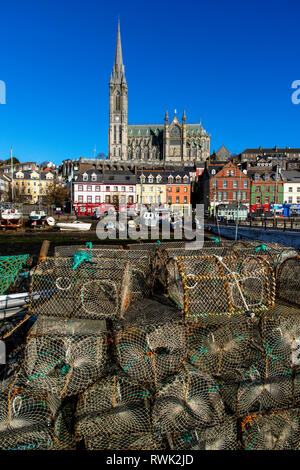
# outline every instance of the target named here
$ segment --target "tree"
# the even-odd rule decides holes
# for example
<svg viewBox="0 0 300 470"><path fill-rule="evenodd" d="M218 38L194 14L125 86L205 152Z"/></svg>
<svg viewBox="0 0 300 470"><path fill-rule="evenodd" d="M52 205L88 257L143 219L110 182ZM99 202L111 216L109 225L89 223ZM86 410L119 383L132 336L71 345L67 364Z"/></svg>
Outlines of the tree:
<svg viewBox="0 0 300 470"><path fill-rule="evenodd" d="M44 196L44 199L47 205L54 205L58 207L63 207L70 199L70 189L61 185L56 184L51 188L46 196Z"/></svg>
<svg viewBox="0 0 300 470"><path fill-rule="evenodd" d="M15 157L13 157L13 164L18 164L20 163L18 159ZM6 160L5 163L7 164L11 164L11 158L10 158Z"/></svg>

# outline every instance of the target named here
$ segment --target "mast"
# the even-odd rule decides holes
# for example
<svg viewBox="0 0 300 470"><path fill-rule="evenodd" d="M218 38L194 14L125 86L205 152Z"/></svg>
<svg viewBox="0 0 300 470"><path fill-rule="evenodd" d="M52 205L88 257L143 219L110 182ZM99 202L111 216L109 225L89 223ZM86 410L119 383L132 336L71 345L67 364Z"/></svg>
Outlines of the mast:
<svg viewBox="0 0 300 470"><path fill-rule="evenodd" d="M12 182L11 180L12 186L12 203L14 199L14 188L13 181L14 183L13 174L13 154L12 145L11 147L11 168Z"/></svg>

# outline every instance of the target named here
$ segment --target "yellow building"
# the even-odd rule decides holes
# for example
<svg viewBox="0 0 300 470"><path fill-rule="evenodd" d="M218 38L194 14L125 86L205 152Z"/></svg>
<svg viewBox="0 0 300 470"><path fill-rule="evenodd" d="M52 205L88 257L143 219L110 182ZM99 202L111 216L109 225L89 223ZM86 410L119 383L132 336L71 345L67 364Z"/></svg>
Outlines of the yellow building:
<svg viewBox="0 0 300 470"><path fill-rule="evenodd" d="M136 199L137 203L144 204L167 204L166 195L166 182L164 173L156 170L152 170L150 171L147 170L143 171L138 171L136 186Z"/></svg>
<svg viewBox="0 0 300 470"><path fill-rule="evenodd" d="M55 179L55 175L51 171L45 172L39 171L33 170L35 171L18 171L14 173L13 183L14 191L14 195L16 199L20 199L20 202L25 202L35 204L39 202L43 202L43 198L49 193L54 186Z"/></svg>

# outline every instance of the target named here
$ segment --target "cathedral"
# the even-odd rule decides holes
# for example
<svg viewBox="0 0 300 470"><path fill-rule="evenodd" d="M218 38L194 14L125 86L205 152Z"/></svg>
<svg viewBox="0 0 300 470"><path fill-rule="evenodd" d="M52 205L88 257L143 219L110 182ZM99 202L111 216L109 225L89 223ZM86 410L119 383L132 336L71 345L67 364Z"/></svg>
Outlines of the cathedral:
<svg viewBox="0 0 300 470"><path fill-rule="evenodd" d="M210 137L200 124L188 124L185 110L180 121L175 110L174 118L170 121L168 111L166 111L163 124L128 124L128 90L122 54L120 27L118 23L118 28L114 63L109 85L109 159L113 162L125 162L137 165L149 164L153 167L165 165L193 166L198 162L203 162L210 156Z"/></svg>

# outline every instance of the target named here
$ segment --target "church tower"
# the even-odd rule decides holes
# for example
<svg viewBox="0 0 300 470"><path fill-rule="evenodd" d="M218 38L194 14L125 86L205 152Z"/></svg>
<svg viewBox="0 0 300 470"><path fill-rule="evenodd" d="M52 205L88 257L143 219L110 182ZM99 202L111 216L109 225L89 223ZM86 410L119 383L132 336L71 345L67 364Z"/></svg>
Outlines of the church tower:
<svg viewBox="0 0 300 470"><path fill-rule="evenodd" d="M127 125L128 103L128 91L122 55L120 25L118 22L118 28L114 63L109 85L109 159L118 160L127 160Z"/></svg>

